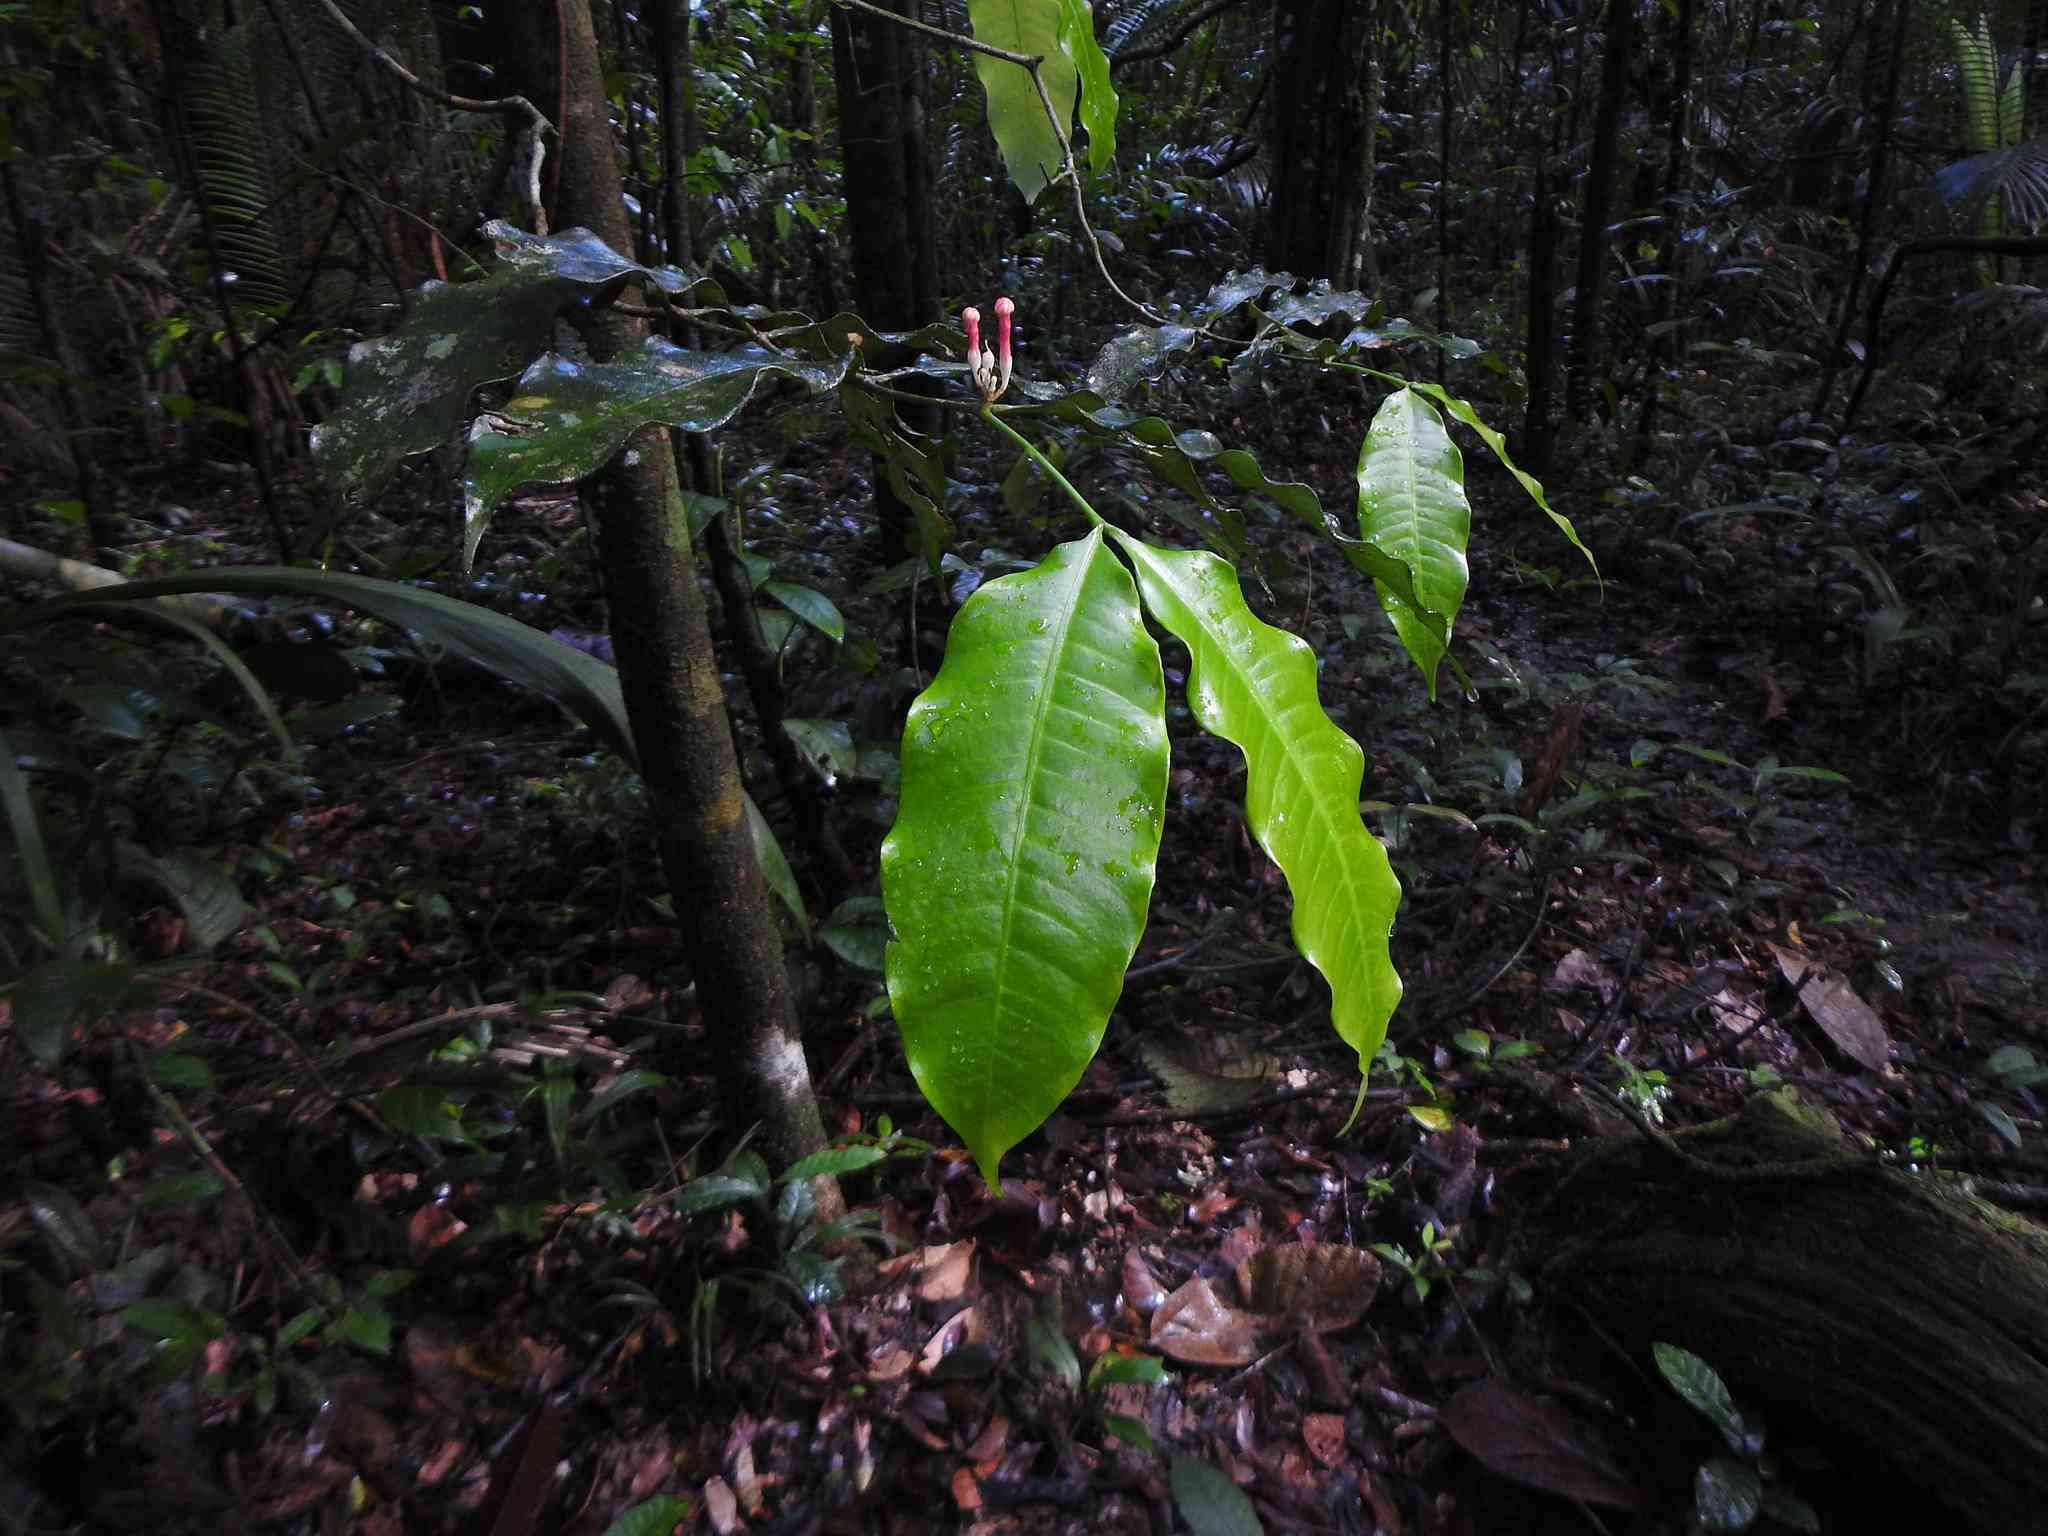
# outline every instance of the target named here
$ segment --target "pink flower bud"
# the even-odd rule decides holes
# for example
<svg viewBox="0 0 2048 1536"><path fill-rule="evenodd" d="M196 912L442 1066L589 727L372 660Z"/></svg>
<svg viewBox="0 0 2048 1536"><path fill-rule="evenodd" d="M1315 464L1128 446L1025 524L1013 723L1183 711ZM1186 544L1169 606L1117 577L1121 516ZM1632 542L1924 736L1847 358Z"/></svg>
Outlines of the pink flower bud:
<svg viewBox="0 0 2048 1536"><path fill-rule="evenodd" d="M980 331L981 316L976 308L970 306L963 309L961 316L967 339L967 347L970 363L978 361L981 352Z"/></svg>
<svg viewBox="0 0 2048 1536"><path fill-rule="evenodd" d="M1014 303L1007 295L998 298L994 306L998 321L998 346L999 374L998 393L1006 389L1012 374L1012 316L1015 309Z"/></svg>

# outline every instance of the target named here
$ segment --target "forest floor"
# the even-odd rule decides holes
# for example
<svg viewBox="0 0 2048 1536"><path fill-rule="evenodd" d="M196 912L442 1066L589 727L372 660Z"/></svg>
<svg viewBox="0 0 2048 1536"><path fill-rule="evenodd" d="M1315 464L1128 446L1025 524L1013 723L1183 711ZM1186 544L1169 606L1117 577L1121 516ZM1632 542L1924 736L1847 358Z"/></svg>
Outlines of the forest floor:
<svg viewBox="0 0 2048 1536"><path fill-rule="evenodd" d="M301 711L305 768L254 765L215 796L212 828L257 919L204 964L182 956L155 1003L102 1020L52 1076L7 1042L9 1142L26 1191L0 1207L0 1251L38 1322L5 1352L12 1445L0 1505L21 1528L332 1531L1143 1531L1283 1530L1453 1533L1684 1529L1722 1436L1641 1364L1614 1360L1514 1241L1516 1177L1579 1142L1728 1116L1757 1090L1790 1083L1899 1164L1978 1171L2015 1208L2048 1207L2041 1102L2021 1058L2045 1036L2041 780L2009 758L2008 716L1971 726L1950 659L1929 645L1876 646L1840 587L1804 580L1767 517L1732 515L1668 549L1595 515L1604 591L1563 568L1570 552L1482 481L1474 592L1440 697L1432 702L1343 567L1276 524L1255 607L1303 632L1322 657L1325 706L1367 749L1369 814L1407 888L1394 948L1408 994L1350 1131L1358 1065L1329 1031L1320 982L1289 946L1286 885L1244 830L1238 755L1177 712L1167 831L1151 928L1102 1052L1060 1115L1012 1153L993 1193L914 1092L871 972L797 948L811 1058L859 1222L829 1233L717 1115L717 1032L674 973L679 914L667 910L634 780L551 710L482 677L409 677L379 634L343 626L360 668L347 697ZM801 530L859 500L858 466L829 453L783 482L756 547L805 580L861 568L858 518L821 545ZM1804 1425L1769 1468L1776 1513L1794 1528L1873 1529L1842 1447ZM542 627L593 628L592 606L519 595L560 578L515 553L488 570L482 596ZM791 659L803 715L873 719L879 684L820 653ZM854 779L832 803L866 872L890 813L886 783ZM504 547L546 549L574 526L573 505L535 499L500 519ZM143 954L177 956L179 919L157 908L134 935ZM874 932L846 916L832 948L872 960ZM892 622L883 604L848 602L873 635Z"/></svg>

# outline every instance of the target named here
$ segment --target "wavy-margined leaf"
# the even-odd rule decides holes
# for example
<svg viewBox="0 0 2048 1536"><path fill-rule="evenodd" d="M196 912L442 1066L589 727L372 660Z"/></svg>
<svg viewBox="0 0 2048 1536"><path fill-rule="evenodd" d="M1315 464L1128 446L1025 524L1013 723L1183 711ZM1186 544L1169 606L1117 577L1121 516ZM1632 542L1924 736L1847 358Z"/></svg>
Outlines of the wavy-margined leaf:
<svg viewBox="0 0 2048 1536"><path fill-rule="evenodd" d="M1119 100L1111 81L1109 62L1095 36L1092 8L1088 0L1061 0L1057 34L1059 50L1073 63L1080 81L1080 118L1089 135L1090 171L1099 175L1113 164L1115 147L1114 129Z"/></svg>
<svg viewBox="0 0 2048 1536"><path fill-rule="evenodd" d="M977 52L973 62L987 98L989 124L1014 182L1028 203L1033 202L1062 164L1059 140L1027 69ZM968 12L975 39L1015 53L1040 57L1039 74L1059 121L1059 133L1070 134L1079 80L1073 59L1059 47L1060 0L968 0Z"/></svg>
<svg viewBox="0 0 2048 1536"><path fill-rule="evenodd" d="M494 611L428 590L360 574L258 566L214 569L93 589L89 593L57 598L19 615L15 622L25 624L76 607L117 600L132 600L195 592L222 592L240 595L306 595L375 615L459 656L502 679L539 692L590 726L632 765L639 763L616 671L610 665L565 642ZM806 921L793 879L776 879L789 868L765 820L756 810L748 817L758 855L774 887L801 921Z"/></svg>
<svg viewBox="0 0 2048 1536"><path fill-rule="evenodd" d="M1438 401L1452 417L1475 432L1500 463L1568 540L1587 560L1597 579L1600 575L1597 562L1589 549L1583 544L1570 520L1553 509L1547 499L1541 482L1520 467L1509 453L1504 436L1485 422L1469 402L1428 381L1404 381L1397 376L1368 369L1367 373L1391 383L1425 394Z"/></svg>
<svg viewBox="0 0 2048 1536"><path fill-rule="evenodd" d="M1113 535L1133 564L1147 611L1187 646L1192 660L1186 691L1199 724L1241 748L1247 764L1246 816L1250 830L1285 875L1293 898L1293 934L1297 947L1331 985L1334 1029L1358 1054L1362 1072L1378 1049L1402 988L1387 945L1401 892L1384 850L1366 828L1358 812L1364 753L1321 709L1314 656L1302 639L1263 623L1247 608L1234 570L1208 552L1165 551L1119 531Z"/></svg>
<svg viewBox="0 0 2048 1536"><path fill-rule="evenodd" d="M859 385L857 378L849 378L839 391L843 413L852 436L876 455L887 481L899 500L911 510L919 531L921 550L932 561L950 540L953 526L943 512L947 482L938 442L910 432L898 416L893 401Z"/></svg>
<svg viewBox="0 0 2048 1536"><path fill-rule="evenodd" d="M1381 601L1406 649L1424 674L1434 699L1439 665L1446 648L1448 625L1454 620L1468 583L1467 549L1471 512L1464 493L1462 457L1435 410L1410 388L1403 387L1384 399L1362 444L1357 469L1359 519L1362 536L1408 565L1420 608L1386 585L1376 583ZM1432 618L1440 616L1446 628L1439 630Z"/></svg>
<svg viewBox="0 0 2048 1536"><path fill-rule="evenodd" d="M710 432L726 424L746 405L763 379L772 375L795 379L814 393L835 388L847 374L851 352L822 364L754 350L720 353L686 350L657 337L647 337L639 349L606 363L578 363L552 353L539 358L519 377L518 392L500 411L478 418L470 433L470 448L464 483L463 569L468 569L496 505L523 485L572 483L596 472L640 429L656 422L692 432Z"/></svg>
<svg viewBox="0 0 2048 1536"><path fill-rule="evenodd" d="M614 252L587 229L575 228L544 239L497 221L485 226L496 245L498 264L476 283L424 285L405 324L389 335L358 343L350 352L344 408L312 430L312 448L323 469L346 494L376 494L405 459L447 442L468 418L472 394L482 384L513 377L552 342L554 319L566 306L586 298L607 302L632 280L648 281L674 293L723 299L712 284L674 268L645 269Z"/></svg>
<svg viewBox="0 0 2048 1536"><path fill-rule="evenodd" d="M1095 1053L1145 923L1160 838L1168 763L1163 676L1157 645L1144 630L1130 576L1095 533L1058 547L1033 569L984 584L963 607L953 625L941 671L912 707L903 738L901 810L881 852L882 889L896 938L886 956L887 983L911 1069L925 1097L963 1139L992 1186L1002 1154L1055 1110Z"/></svg>

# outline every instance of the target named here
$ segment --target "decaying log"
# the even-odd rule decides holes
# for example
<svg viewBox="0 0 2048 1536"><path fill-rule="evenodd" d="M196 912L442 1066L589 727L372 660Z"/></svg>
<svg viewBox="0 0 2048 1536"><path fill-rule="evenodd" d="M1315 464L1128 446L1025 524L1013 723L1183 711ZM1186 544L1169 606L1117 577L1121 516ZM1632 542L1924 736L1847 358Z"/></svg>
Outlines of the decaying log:
<svg viewBox="0 0 2048 1536"><path fill-rule="evenodd" d="M1741 1399L1789 1409L1868 1449L1875 1466L1915 1484L1983 1532L2048 1527L2048 1230L1979 1199L1956 1177L1912 1173L1860 1152L1827 1114L1783 1090L1755 1098L1739 1116L1668 1136L1613 1138L1576 1155L1563 1174L1528 1188L1518 1242L1544 1297L1583 1310L1613 1342L1644 1360L1653 1341L1674 1343L1706 1359Z"/></svg>

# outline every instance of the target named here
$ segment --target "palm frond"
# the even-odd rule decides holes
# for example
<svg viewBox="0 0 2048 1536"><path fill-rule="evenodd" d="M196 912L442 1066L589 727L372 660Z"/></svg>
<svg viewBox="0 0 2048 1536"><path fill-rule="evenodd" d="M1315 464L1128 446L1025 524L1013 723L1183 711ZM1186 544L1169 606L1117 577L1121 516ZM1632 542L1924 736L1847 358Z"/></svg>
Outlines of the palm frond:
<svg viewBox="0 0 2048 1536"><path fill-rule="evenodd" d="M213 226L220 259L234 279L233 297L238 307L275 313L289 305L290 269L281 247L273 211L274 188L251 54L251 23L229 27L194 61L187 87L192 161Z"/></svg>

